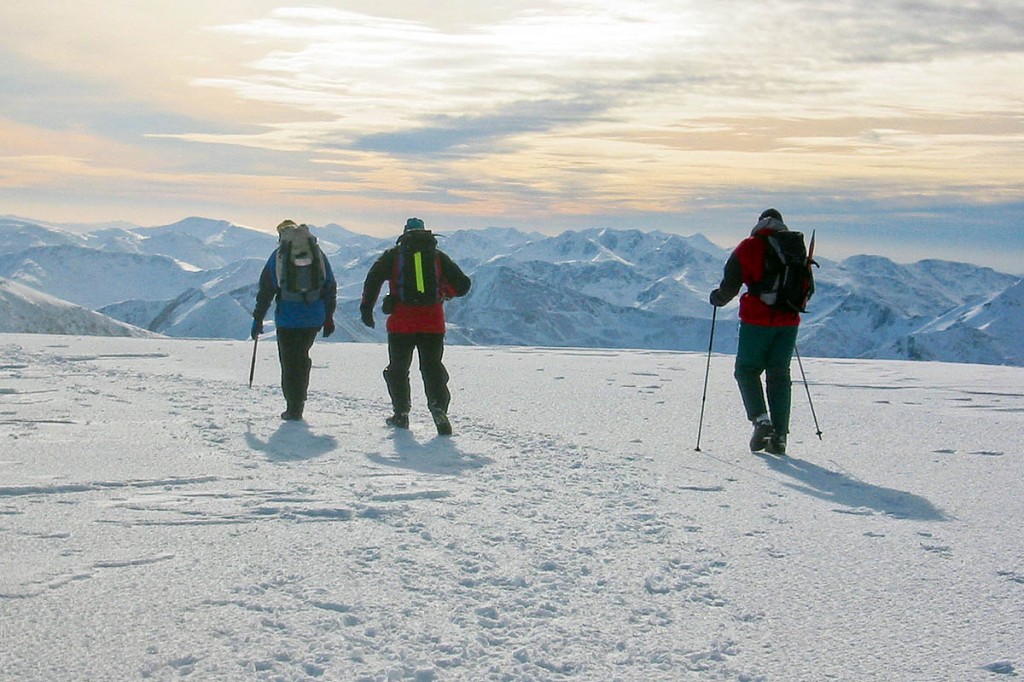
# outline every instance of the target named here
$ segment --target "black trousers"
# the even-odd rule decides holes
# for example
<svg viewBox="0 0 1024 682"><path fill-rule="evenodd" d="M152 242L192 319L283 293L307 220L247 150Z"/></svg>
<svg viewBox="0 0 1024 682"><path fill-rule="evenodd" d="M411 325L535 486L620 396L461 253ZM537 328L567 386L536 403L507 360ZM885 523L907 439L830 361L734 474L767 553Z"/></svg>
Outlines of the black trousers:
<svg viewBox="0 0 1024 682"><path fill-rule="evenodd" d="M312 362L309 356L309 352L315 340L318 328L278 328L277 333L277 342L281 371L281 385L288 411L301 414L306 398Z"/></svg>
<svg viewBox="0 0 1024 682"><path fill-rule="evenodd" d="M409 413L411 406L410 370L414 350L418 351L419 367L423 382L429 409L439 408L447 413L451 397L447 386L449 375L442 361L444 349L444 335L427 333L400 334L392 333L388 335L389 364L383 372L395 414Z"/></svg>

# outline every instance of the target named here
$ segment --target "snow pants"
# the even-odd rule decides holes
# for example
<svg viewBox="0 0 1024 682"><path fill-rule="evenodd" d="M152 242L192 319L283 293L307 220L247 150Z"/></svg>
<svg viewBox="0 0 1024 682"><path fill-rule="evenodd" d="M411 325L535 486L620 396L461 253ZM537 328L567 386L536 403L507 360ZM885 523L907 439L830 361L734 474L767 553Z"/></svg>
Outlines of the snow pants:
<svg viewBox="0 0 1024 682"><path fill-rule="evenodd" d="M277 328L277 342L281 371L281 385L288 411L301 415L306 400L312 362L309 356L309 352L315 340L318 328Z"/></svg>
<svg viewBox="0 0 1024 682"><path fill-rule="evenodd" d="M775 433L788 434L792 399L792 385L790 367L798 332L798 326L773 327L740 323L739 340L734 373L748 419L752 422L762 415L769 413ZM761 374L765 374L765 386L762 385ZM765 401L765 388L767 393L767 408Z"/></svg>
<svg viewBox="0 0 1024 682"><path fill-rule="evenodd" d="M440 408L443 412L447 412L451 397L447 386L449 375L442 361L444 349L444 334L428 333L388 333L389 364L383 372L395 414L407 414L411 407L410 369L414 350L418 352L419 367L423 382L429 409Z"/></svg>

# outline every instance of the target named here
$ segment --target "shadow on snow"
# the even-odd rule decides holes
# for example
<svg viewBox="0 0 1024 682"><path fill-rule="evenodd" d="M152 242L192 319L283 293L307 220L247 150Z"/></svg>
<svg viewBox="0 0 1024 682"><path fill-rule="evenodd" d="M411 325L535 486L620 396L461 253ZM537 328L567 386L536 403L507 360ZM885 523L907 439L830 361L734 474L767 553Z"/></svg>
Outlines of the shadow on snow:
<svg viewBox="0 0 1024 682"><path fill-rule="evenodd" d="M779 458L765 455L761 458L775 471L795 479L798 483L785 483L789 488L850 509L849 513L855 513L859 510L872 510L895 518L922 521L947 521L948 517L928 500L918 495L890 488L874 485L844 474L833 471L802 460L788 457Z"/></svg>
<svg viewBox="0 0 1024 682"><path fill-rule="evenodd" d="M478 469L493 462L488 457L466 453L459 449L451 437L445 436L438 436L424 442L419 442L411 431L403 429L396 429L392 437L394 448L394 454L372 453L366 455L369 460L377 464L405 469L428 474L448 475L457 474L467 470Z"/></svg>
<svg viewBox="0 0 1024 682"><path fill-rule="evenodd" d="M313 434L303 420L293 422L283 422L273 434L265 441L253 434L250 424L245 433L246 444L252 449L265 453L269 460L280 462L310 460L324 455L336 449L337 441L333 436Z"/></svg>

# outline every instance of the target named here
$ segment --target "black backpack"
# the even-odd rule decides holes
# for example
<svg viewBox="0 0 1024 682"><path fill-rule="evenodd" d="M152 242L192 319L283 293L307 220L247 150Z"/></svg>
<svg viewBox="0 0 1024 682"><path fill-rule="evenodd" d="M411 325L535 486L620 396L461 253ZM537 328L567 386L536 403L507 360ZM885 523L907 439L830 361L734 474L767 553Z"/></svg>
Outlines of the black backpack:
<svg viewBox="0 0 1024 682"><path fill-rule="evenodd" d="M765 258L762 280L749 288L750 292L758 296L767 306L784 311L802 313L806 311L806 306L814 292L814 285L811 265L818 266L809 254L802 233L793 231L779 231L766 235L758 235L765 243Z"/></svg>
<svg viewBox="0 0 1024 682"><path fill-rule="evenodd" d="M441 302L440 287L440 265L436 245L436 237L428 230L413 230L402 235L398 241L394 267L395 293L400 301L408 305L421 306L428 306Z"/></svg>

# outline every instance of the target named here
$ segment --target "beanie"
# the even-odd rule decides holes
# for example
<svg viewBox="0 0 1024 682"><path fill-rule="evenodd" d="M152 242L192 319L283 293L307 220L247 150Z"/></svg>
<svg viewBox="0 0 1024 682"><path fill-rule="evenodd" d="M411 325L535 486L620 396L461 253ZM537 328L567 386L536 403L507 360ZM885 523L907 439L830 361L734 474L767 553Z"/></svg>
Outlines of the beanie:
<svg viewBox="0 0 1024 682"><path fill-rule="evenodd" d="M299 227L294 221L290 220L285 220L277 226L277 230L279 234L283 233L286 229Z"/></svg>
<svg viewBox="0 0 1024 682"><path fill-rule="evenodd" d="M767 218L773 218L781 222L783 219L781 213L777 209L773 208L769 208L762 212L759 217L759 221L763 220Z"/></svg>
<svg viewBox="0 0 1024 682"><path fill-rule="evenodd" d="M404 232L407 232L415 230L424 230L425 226L423 220L414 217L408 219L406 223L404 228Z"/></svg>

